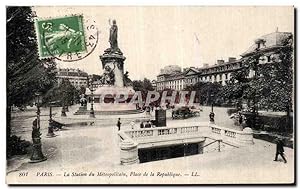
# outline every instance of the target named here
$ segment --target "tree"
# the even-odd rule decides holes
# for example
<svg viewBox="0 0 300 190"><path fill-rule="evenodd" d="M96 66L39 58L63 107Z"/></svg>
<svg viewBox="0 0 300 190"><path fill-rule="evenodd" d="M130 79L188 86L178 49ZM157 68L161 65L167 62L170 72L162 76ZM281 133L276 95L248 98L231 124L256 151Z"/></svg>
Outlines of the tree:
<svg viewBox="0 0 300 190"><path fill-rule="evenodd" d="M87 93L86 92L86 88L87 87L81 86L79 91L80 95L83 94Z"/></svg>
<svg viewBox="0 0 300 190"><path fill-rule="evenodd" d="M250 56L243 59L243 67L237 72L233 73L232 77L228 83L227 86L223 87L222 92L223 97L228 100L233 100L240 103L247 101L248 105L253 108L253 112L257 115L258 109L263 109L277 111L283 111L287 112L287 122L290 124L289 114L292 109L293 83L293 43L292 34L284 40L279 48L273 50L271 62L266 63L262 63L264 55L264 53L258 49ZM249 74L250 70L254 71L254 76L249 79Z"/></svg>
<svg viewBox="0 0 300 190"><path fill-rule="evenodd" d="M43 98L43 102L60 102L61 105L65 105L66 106L74 104L74 103L79 101L79 95L81 94L81 90L85 89L86 88L82 88L78 90L66 79L63 79L61 83L57 86L48 91Z"/></svg>
<svg viewBox="0 0 300 190"><path fill-rule="evenodd" d="M45 93L48 89L52 88L55 81L55 72L54 72L56 65L53 59L48 59L40 60L38 55L36 35L34 29L34 23L32 11L30 7L7 7L7 34L6 38L7 44L7 140L12 135L10 134L11 128L10 120L11 116L11 106L15 105L18 106L26 104L33 100L36 92Z"/></svg>
<svg viewBox="0 0 300 190"><path fill-rule="evenodd" d="M34 24L32 12L30 7L8 7L7 10L7 104L10 106L14 104L17 105L21 105L27 103L34 98L35 92L45 93L48 89L52 87L55 81L55 74L54 70L56 66L53 59L40 60L38 55L37 46L37 42L34 30Z"/></svg>
<svg viewBox="0 0 300 190"><path fill-rule="evenodd" d="M153 91L154 89L150 80L146 78L145 77L143 81L141 80L136 80L132 81L132 85L134 90L136 91L140 91L141 92L143 101L145 102L148 92L149 91Z"/></svg>
<svg viewBox="0 0 300 190"><path fill-rule="evenodd" d="M266 109L270 109L276 111L284 111L289 112L292 108L293 84L293 48L292 35L283 42L283 46L274 53L279 56L272 59L273 64L267 64L261 65L258 73L260 77L258 79L258 84L261 88L260 96L264 98L260 102L261 106L262 106Z"/></svg>
<svg viewBox="0 0 300 190"><path fill-rule="evenodd" d="M213 103L216 105L220 105L222 101L221 97L218 95L220 92L222 85L218 83L204 82L197 82L196 84L189 86L186 87L185 90L190 91L196 91L196 97L198 97L199 101L200 104L205 105L203 104L210 105Z"/></svg>
<svg viewBox="0 0 300 190"><path fill-rule="evenodd" d="M139 80L135 80L131 83L133 83L133 89L136 91L141 91L143 99L146 98L148 91L153 91L154 89L150 80L146 78L145 77L143 81Z"/></svg>

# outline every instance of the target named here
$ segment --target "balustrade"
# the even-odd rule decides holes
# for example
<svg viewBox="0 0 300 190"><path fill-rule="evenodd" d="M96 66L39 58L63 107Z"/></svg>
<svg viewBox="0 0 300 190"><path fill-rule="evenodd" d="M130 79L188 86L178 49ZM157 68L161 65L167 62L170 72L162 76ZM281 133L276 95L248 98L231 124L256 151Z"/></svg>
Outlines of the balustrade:
<svg viewBox="0 0 300 190"><path fill-rule="evenodd" d="M124 131L127 135L133 139L139 139L143 138L163 136L166 137L170 136L171 137L177 134L180 139L180 135L195 135L200 132L204 132L207 127L203 126L184 126L182 127L173 127L159 128L143 129L139 129Z"/></svg>
<svg viewBox="0 0 300 190"><path fill-rule="evenodd" d="M227 130L225 130L225 136L231 137L232 138L236 138L236 132L231 131Z"/></svg>
<svg viewBox="0 0 300 190"><path fill-rule="evenodd" d="M215 127L211 127L212 131L212 133L221 134L221 129Z"/></svg>
<svg viewBox="0 0 300 190"><path fill-rule="evenodd" d="M237 143L249 144L253 144L253 132L250 128L246 128L242 131L220 127L216 125L212 124L214 125L210 125L211 130L211 134L212 133L218 136L223 139L231 141Z"/></svg>

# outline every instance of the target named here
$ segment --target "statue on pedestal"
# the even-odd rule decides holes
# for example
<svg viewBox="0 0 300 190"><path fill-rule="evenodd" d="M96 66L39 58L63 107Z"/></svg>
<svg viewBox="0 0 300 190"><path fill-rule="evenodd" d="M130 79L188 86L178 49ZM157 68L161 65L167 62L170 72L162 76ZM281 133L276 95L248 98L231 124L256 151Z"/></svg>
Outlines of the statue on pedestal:
<svg viewBox="0 0 300 190"><path fill-rule="evenodd" d="M109 25L111 26L110 30L110 34L109 38L110 48L106 49L105 52L109 54L114 53L122 55L123 54L119 48L118 45L118 39L117 41L118 33L118 28L116 22L116 20L113 20L111 24L111 20L109 18Z"/></svg>
<svg viewBox="0 0 300 190"><path fill-rule="evenodd" d="M110 85L114 85L115 80L115 76L113 70L115 69L111 69L107 64L104 68L104 72L102 76L101 75L102 83L103 84Z"/></svg>

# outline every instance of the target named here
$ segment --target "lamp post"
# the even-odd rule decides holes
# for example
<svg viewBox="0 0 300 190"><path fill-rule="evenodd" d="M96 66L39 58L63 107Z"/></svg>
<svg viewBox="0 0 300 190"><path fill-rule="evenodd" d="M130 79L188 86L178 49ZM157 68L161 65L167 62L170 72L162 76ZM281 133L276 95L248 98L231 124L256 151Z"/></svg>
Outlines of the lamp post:
<svg viewBox="0 0 300 190"><path fill-rule="evenodd" d="M95 116L93 106L94 101L93 90L94 92L93 85L93 81L92 77L89 81L90 83L89 88L91 92L91 107L89 117L91 118L95 118Z"/></svg>
<svg viewBox="0 0 300 190"><path fill-rule="evenodd" d="M214 102L214 95L213 94L209 95L211 96L211 111L209 115L210 121L210 123L214 123L214 117L215 115L213 110Z"/></svg>
<svg viewBox="0 0 300 190"><path fill-rule="evenodd" d="M51 138L56 136L55 132L54 134L54 129L52 128L54 128L53 124L52 115L52 106L50 102L49 118L48 132L46 136L46 137Z"/></svg>
<svg viewBox="0 0 300 190"><path fill-rule="evenodd" d="M62 101L62 106L61 115L62 117L66 117L67 115L66 116L65 103L65 90L63 90Z"/></svg>
<svg viewBox="0 0 300 190"><path fill-rule="evenodd" d="M43 155L42 150L40 127L40 104L41 102L40 95L39 93L35 93L36 99L35 97L35 101L37 108L37 117L33 122L32 139L33 145L32 154L30 159L30 163L34 163L41 162L47 160L47 158Z"/></svg>

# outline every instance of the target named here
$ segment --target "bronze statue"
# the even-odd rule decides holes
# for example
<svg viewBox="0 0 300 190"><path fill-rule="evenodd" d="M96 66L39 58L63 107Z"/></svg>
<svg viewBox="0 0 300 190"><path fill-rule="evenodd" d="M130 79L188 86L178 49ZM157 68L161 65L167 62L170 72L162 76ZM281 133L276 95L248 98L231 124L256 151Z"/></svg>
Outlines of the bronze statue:
<svg viewBox="0 0 300 190"><path fill-rule="evenodd" d="M111 25L110 21L109 19L109 23L111 27L110 29L110 33L109 42L111 46L111 49L114 50L118 49L118 43L117 38L118 28L116 24L116 20L113 20Z"/></svg>
<svg viewBox="0 0 300 190"><path fill-rule="evenodd" d="M122 53L118 46L118 39L117 41L118 35L118 28L116 22L116 20L113 20L111 24L111 20L109 20L109 25L111 26L110 31L109 39L110 47L111 48L106 49L105 52L110 54L111 53L115 53L123 55L122 54Z"/></svg>
<svg viewBox="0 0 300 190"><path fill-rule="evenodd" d="M124 86L132 86L133 85L131 79L129 77L129 73L127 70L124 75L123 80Z"/></svg>

